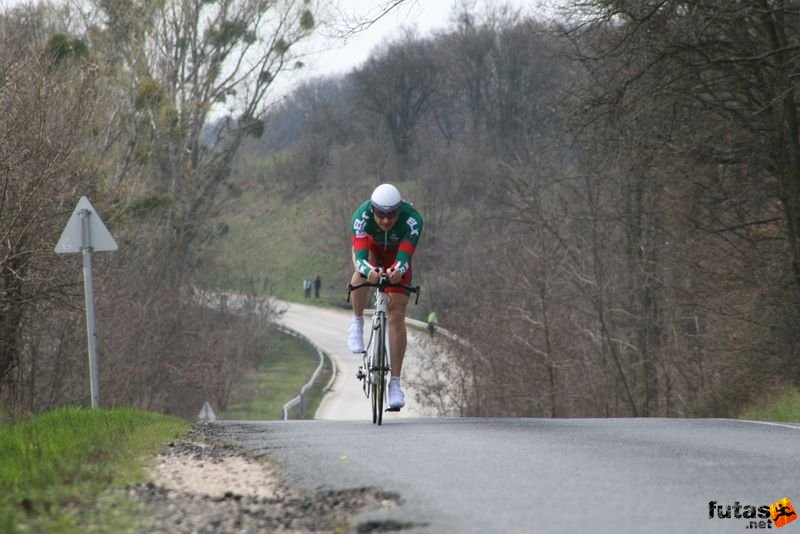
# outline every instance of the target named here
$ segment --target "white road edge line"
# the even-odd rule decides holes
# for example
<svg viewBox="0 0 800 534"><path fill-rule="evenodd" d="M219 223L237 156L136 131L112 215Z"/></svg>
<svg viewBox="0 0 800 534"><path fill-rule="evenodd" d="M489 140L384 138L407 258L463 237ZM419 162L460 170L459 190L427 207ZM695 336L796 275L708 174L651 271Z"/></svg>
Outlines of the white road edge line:
<svg viewBox="0 0 800 534"><path fill-rule="evenodd" d="M800 423L796 424L790 424L780 423L761 421L748 420L742 419L719 419L722 420L737 421L742 422L756 424L781 427L795 430L800 431Z"/></svg>

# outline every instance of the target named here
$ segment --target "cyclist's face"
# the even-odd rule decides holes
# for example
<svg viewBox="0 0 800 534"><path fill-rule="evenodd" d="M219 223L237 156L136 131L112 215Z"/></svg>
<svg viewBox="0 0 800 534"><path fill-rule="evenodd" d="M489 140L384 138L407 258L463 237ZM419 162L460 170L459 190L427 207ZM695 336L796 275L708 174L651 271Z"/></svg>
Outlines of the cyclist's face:
<svg viewBox="0 0 800 534"><path fill-rule="evenodd" d="M376 222L381 229L381 230L386 231L390 230L393 227L397 220L399 215L399 210L395 210L395 211L387 213L380 212L378 211L374 211L374 217Z"/></svg>

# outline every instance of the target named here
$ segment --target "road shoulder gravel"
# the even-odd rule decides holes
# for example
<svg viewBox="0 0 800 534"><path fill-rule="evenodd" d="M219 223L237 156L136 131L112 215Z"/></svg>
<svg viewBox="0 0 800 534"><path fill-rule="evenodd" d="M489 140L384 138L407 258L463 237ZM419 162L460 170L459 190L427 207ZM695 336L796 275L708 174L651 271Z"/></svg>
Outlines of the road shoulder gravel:
<svg viewBox="0 0 800 534"><path fill-rule="evenodd" d="M149 511L135 531L145 533L190 533L323 532L384 532L401 531L412 526L396 524L391 525L369 522L354 525L354 517L363 512L394 508L400 503L400 496L373 488L354 488L341 491L327 490L309 492L287 487L274 467L223 441L223 433L212 423L196 423L184 437L169 444L152 462L149 468L150 482L127 488L128 497Z"/></svg>

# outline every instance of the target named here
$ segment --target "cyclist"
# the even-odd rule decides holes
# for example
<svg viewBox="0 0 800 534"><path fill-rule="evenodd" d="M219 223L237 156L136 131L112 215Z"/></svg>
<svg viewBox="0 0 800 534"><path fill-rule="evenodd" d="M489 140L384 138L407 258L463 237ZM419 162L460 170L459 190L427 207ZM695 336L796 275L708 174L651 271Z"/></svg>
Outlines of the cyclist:
<svg viewBox="0 0 800 534"><path fill-rule="evenodd" d="M370 199L361 204L355 211L351 220L354 272L351 283L355 285L366 279L372 283L377 283L382 274L386 274L390 282L410 285L412 272L411 260L420 237L423 225L422 217L412 204L403 200L397 188L390 184L381 184L373 192ZM389 381L388 394L389 408L396 410L406 405L400 382L400 374L406 349L407 337L405 322L405 312L409 297L408 291L401 288L388 288L388 334L392 376ZM367 301L369 288L363 287L351 293L353 317L348 333L348 347L353 353L364 352L363 328L363 312Z"/></svg>

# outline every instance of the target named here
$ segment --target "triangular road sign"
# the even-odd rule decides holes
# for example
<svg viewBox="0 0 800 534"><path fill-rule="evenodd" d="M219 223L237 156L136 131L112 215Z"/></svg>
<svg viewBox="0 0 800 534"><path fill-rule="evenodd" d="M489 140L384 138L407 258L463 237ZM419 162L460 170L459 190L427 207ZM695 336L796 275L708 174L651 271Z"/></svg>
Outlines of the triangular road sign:
<svg viewBox="0 0 800 534"><path fill-rule="evenodd" d="M216 420L216 416L209 402L207 400L203 406L198 416L199 420L208 422L212 422Z"/></svg>
<svg viewBox="0 0 800 534"><path fill-rule="evenodd" d="M79 201L62 234L55 248L55 253L74 253L81 252L82 248L88 247L95 251L115 251L119 247L87 198L83 196ZM87 213L88 229L88 243L83 244L81 213L85 209Z"/></svg>

